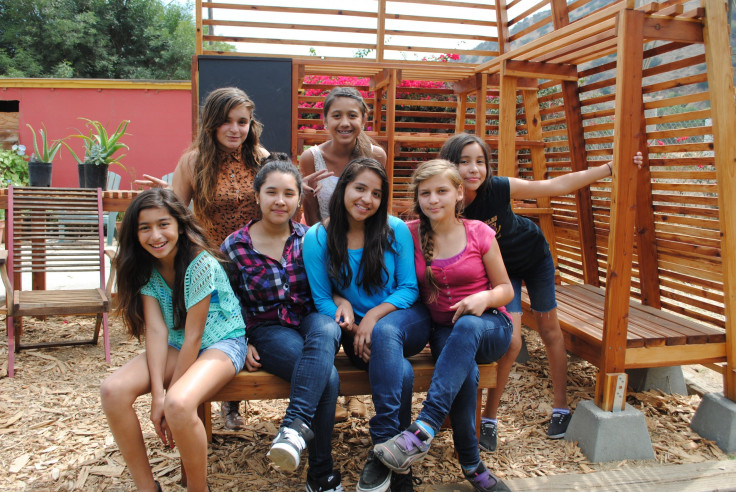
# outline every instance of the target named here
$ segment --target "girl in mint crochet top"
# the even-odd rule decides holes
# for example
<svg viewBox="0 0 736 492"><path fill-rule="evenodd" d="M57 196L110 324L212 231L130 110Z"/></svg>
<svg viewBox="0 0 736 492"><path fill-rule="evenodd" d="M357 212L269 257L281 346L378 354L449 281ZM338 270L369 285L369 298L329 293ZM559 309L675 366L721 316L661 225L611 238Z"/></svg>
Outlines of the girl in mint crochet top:
<svg viewBox="0 0 736 492"><path fill-rule="evenodd" d="M203 231L187 208L170 189L150 189L141 193L129 206L122 224L119 254L115 262L119 302L118 311L128 332L137 338L145 335L146 351L127 363L104 381L101 387L102 405L114 437L138 490L160 490L160 485L154 480L141 429L133 404L139 396L151 392L151 419L159 437L169 447L178 446L191 490L206 490L207 454L205 429L197 414L197 407L209 396L225 385L243 366L246 354L245 329L239 302L218 259L220 253L209 251Z"/></svg>

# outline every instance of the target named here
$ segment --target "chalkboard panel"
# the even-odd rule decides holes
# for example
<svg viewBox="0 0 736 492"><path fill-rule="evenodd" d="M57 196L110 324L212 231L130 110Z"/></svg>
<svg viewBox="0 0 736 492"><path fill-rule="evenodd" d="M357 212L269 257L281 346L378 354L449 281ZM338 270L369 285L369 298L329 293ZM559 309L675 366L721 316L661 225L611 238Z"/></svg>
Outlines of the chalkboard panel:
<svg viewBox="0 0 736 492"><path fill-rule="evenodd" d="M255 117L265 125L261 140L262 145L270 151L278 151L290 154L291 122L291 96L292 64L290 59L282 58L260 58L204 55L198 57L199 87L198 95L200 107L210 92L216 88L233 86L244 90L254 102L256 107Z"/></svg>

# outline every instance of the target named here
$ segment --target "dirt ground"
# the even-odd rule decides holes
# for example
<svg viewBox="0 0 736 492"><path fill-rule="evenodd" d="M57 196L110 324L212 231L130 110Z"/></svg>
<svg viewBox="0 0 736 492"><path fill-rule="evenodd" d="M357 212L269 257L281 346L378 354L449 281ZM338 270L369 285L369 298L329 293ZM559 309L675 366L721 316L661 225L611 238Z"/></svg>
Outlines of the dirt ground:
<svg viewBox="0 0 736 492"><path fill-rule="evenodd" d="M105 364L102 346L67 347L24 351L16 358L16 378L7 378L7 338L0 341L0 475L0 490L134 490L133 485L99 405L99 385L105 377L144 348L123 333L119 321L111 321L112 365ZM552 395L544 346L534 332L524 330L531 357L528 363L516 366L502 403L499 427L499 452L481 454L487 465L502 478L525 478L566 473L589 473L597 470L653 465L649 462L589 463L574 443L546 439L546 430L551 411ZM213 405L214 440L209 450L209 482L212 490L282 491L303 490L306 473L304 465L294 474L281 473L270 465L265 455L287 404L285 400L249 401L243 431L223 431L217 405ZM650 392L629 394L627 402L644 413L658 464L692 463L728 459L715 444L693 433L688 426L700 401L700 396L671 396ZM333 456L342 474L345 490L353 490L370 447L367 419L351 419L334 427ZM453 451L451 433L443 430L434 441L428 457L414 468L414 474L424 482L416 490L431 490L427 485L459 482L462 478ZM166 490L182 490L177 483L181 478L177 451L165 448L159 441L148 418L150 400L144 396L137 404L155 476ZM89 334L93 326L89 318L54 318L44 322L25 318L24 342L42 338L43 332L52 329L54 338ZM571 355L569 367L569 395L572 408L580 401L593 399L596 368ZM414 413L418 413L424 394L415 394Z"/></svg>

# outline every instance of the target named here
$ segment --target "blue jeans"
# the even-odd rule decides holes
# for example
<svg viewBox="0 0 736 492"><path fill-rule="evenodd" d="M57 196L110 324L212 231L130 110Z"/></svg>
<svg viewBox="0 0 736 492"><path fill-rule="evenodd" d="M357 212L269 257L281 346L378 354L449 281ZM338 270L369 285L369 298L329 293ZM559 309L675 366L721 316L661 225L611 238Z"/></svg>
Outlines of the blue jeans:
<svg viewBox="0 0 736 492"><path fill-rule="evenodd" d="M454 444L462 467L476 466L480 461L475 425L476 408L479 373L477 364L494 362L501 358L509 347L512 333L512 323L508 317L495 309L487 310L482 316L465 315L459 318L453 326L436 326L431 336L430 345L436 361L430 388L422 409L417 419L429 424L437 431L449 413L453 431Z"/></svg>
<svg viewBox="0 0 736 492"><path fill-rule="evenodd" d="M540 313L546 313L556 308L557 306L555 294L555 267L553 257L549 253L533 268L529 269L527 273L522 277L509 277L514 291L514 299L505 307L509 313L522 313L521 300L521 294L522 280L526 286L532 311Z"/></svg>
<svg viewBox="0 0 736 492"><path fill-rule="evenodd" d="M281 427L288 425L298 418L314 431L314 437L308 445L310 476L316 479L325 475L333 469L331 440L334 424L335 407L339 389L339 378L334 363L335 355L339 349L340 329L333 319L318 313L311 313L304 318L297 329L276 325L262 325L248 330L248 340L258 351L263 369L291 383L289 403Z"/></svg>
<svg viewBox="0 0 736 492"><path fill-rule="evenodd" d="M370 361L368 365L354 353L352 333L344 333L342 339L343 347L347 356L356 367L368 370L376 415L370 419L370 433L374 445L385 442L409 426L411 422L411 409L414 375L411 364L406 358L421 352L428 342L431 330L431 319L425 306L418 303L409 308L397 310L386 315L376 323L371 336Z"/></svg>

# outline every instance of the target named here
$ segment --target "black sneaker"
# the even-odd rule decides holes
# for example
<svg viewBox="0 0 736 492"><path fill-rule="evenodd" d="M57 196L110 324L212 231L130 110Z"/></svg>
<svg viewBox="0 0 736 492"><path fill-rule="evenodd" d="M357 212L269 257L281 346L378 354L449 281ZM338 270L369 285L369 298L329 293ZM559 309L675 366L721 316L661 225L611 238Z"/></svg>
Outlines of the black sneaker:
<svg viewBox="0 0 736 492"><path fill-rule="evenodd" d="M570 421L572 415L571 413L563 414L557 412L553 412L552 416L548 430L548 437L551 439L559 439L564 437Z"/></svg>
<svg viewBox="0 0 736 492"><path fill-rule="evenodd" d="M480 449L489 452L495 452L497 448L497 424L489 421L482 421L481 423L479 445Z"/></svg>
<svg viewBox="0 0 736 492"><path fill-rule="evenodd" d="M294 471L299 466L301 453L306 448L307 444L313 437L313 432L308 428L304 422L297 418L290 424L280 429L267 455L270 460L279 468L286 471Z"/></svg>
<svg viewBox="0 0 736 492"><path fill-rule="evenodd" d="M465 477L471 484L476 491L484 492L499 491L510 491L503 481L502 481L487 469L482 461L475 470L465 475Z"/></svg>
<svg viewBox="0 0 736 492"><path fill-rule="evenodd" d="M306 487L306 492L345 492L341 484L341 476L339 472L334 470L328 474L318 479L312 479L308 473Z"/></svg>
<svg viewBox="0 0 736 492"><path fill-rule="evenodd" d="M390 486L390 492L414 492L414 485L418 485L422 484L422 480L417 477L413 477L411 470L406 474L402 474L392 473L391 481Z"/></svg>
<svg viewBox="0 0 736 492"><path fill-rule="evenodd" d="M359 481L356 488L356 492L385 492L390 488L392 473L374 454L371 450L361 473Z"/></svg>

